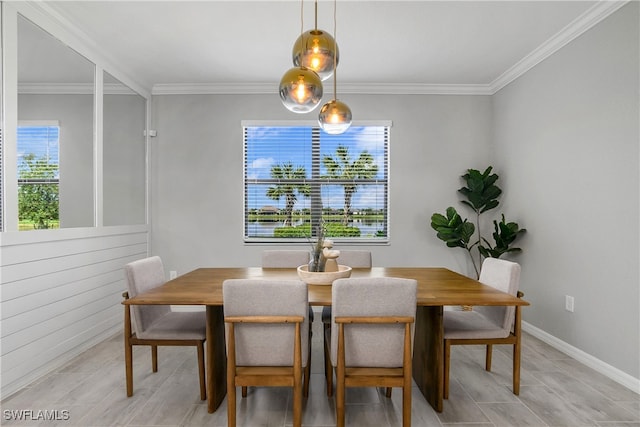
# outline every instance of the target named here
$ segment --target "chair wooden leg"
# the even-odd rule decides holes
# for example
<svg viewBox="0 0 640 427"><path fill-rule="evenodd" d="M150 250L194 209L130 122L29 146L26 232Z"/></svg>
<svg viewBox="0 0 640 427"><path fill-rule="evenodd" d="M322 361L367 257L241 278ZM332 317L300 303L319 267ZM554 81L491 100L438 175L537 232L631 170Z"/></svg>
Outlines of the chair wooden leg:
<svg viewBox="0 0 640 427"><path fill-rule="evenodd" d="M520 368L521 348L521 344L519 340L514 344L513 359L513 392L515 395L519 395L520 385Z"/></svg>
<svg viewBox="0 0 640 427"><path fill-rule="evenodd" d="M227 409L228 427L236 427L236 391L235 386L227 385ZM230 381L233 382L233 380Z"/></svg>
<svg viewBox="0 0 640 427"><path fill-rule="evenodd" d="M157 347L156 345L152 345L151 347L152 357L152 371L155 372L153 373L158 372L158 364Z"/></svg>
<svg viewBox="0 0 640 427"><path fill-rule="evenodd" d="M303 391L303 397L307 398L309 394L310 372L311 361L312 343L312 337L311 326L309 330L308 349L308 356L306 365L304 371L304 375L303 382L304 380Z"/></svg>
<svg viewBox="0 0 640 427"><path fill-rule="evenodd" d="M344 325L340 323L338 330L338 358L336 370L336 419L337 427L345 427L345 365L344 342Z"/></svg>
<svg viewBox="0 0 640 427"><path fill-rule="evenodd" d="M200 341L197 346L198 362L199 372L200 394L200 400L206 400L206 382L205 371L204 348L204 342Z"/></svg>
<svg viewBox="0 0 640 427"><path fill-rule="evenodd" d="M132 351L131 338L132 332L131 321L130 306L124 306L124 336L125 358L126 387L127 396L130 397L133 395L133 383L132 360ZM123 295L124 299L128 299L128 293L126 291Z"/></svg>
<svg viewBox="0 0 640 427"><path fill-rule="evenodd" d="M406 384L403 388L403 404L402 402L403 408L403 427L411 427L411 384L407 388Z"/></svg>
<svg viewBox="0 0 640 427"><path fill-rule="evenodd" d="M444 356L443 360L444 364L443 375L443 398L448 400L449 390L449 382L450 360L450 352L451 346L448 340L444 339Z"/></svg>
<svg viewBox="0 0 640 427"><path fill-rule="evenodd" d="M129 341L128 337L125 337L125 358L126 380L126 388L127 396L130 397L133 395L133 383L132 360L132 347Z"/></svg>
<svg viewBox="0 0 640 427"><path fill-rule="evenodd" d="M247 393L248 387L246 386L242 386L241 390L241 394L243 398L246 398L247 397Z"/></svg>
<svg viewBox="0 0 640 427"><path fill-rule="evenodd" d="M486 347L486 354L485 367L486 371L491 371L492 361L492 344L487 344Z"/></svg>
<svg viewBox="0 0 640 427"><path fill-rule="evenodd" d="M517 305L515 312L514 330L515 340L514 348L513 353L513 391L515 395L519 395L520 385L520 373L521 351L521 307ZM519 298L523 296L522 292L518 292L518 296Z"/></svg>
<svg viewBox="0 0 640 427"><path fill-rule="evenodd" d="M228 427L236 427L236 387L235 380L236 368L235 345L234 326L232 322L229 327L227 365L227 409Z"/></svg>
<svg viewBox="0 0 640 427"><path fill-rule="evenodd" d="M327 392L328 397L333 397L333 367L331 363L330 354L330 345L328 342L328 337L325 331L324 342L324 352L325 376Z"/></svg>
<svg viewBox="0 0 640 427"><path fill-rule="evenodd" d="M403 354L403 370L404 368L403 377L403 427L411 427L411 418L412 372L411 334L411 329L408 323L405 326L405 342ZM388 388L389 392L390 388Z"/></svg>
<svg viewBox="0 0 640 427"><path fill-rule="evenodd" d="M300 381L296 381L294 378L293 395L293 427L300 427L302 424L302 404L303 386Z"/></svg>
<svg viewBox="0 0 640 427"><path fill-rule="evenodd" d="M392 387L388 387L386 388L386 392L385 394L387 398L391 398L392 392Z"/></svg>

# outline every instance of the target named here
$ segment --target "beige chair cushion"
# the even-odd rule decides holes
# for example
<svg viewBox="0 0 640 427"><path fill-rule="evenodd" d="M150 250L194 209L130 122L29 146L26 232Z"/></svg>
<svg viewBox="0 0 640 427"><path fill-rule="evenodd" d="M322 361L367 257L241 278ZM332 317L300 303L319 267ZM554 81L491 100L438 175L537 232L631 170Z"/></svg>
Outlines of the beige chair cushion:
<svg viewBox="0 0 640 427"><path fill-rule="evenodd" d="M309 327L308 308L308 293L307 286L304 282L297 280L271 280L232 279L224 281L223 288L224 316L268 316L287 315L304 316L304 321L301 326L301 345L303 366L305 366L308 358ZM235 324L236 348L236 366L293 366L294 333L294 324Z"/></svg>
<svg viewBox="0 0 640 427"><path fill-rule="evenodd" d="M262 254L262 268L296 268L301 265L307 265L310 260L310 256L309 251L299 250L265 250ZM312 323L314 319L313 309L309 307L309 318Z"/></svg>
<svg viewBox="0 0 640 427"><path fill-rule="evenodd" d="M350 278L335 280L332 286L331 362L333 366L337 366L337 356L338 328L334 320L340 316L416 316L416 297L417 281L412 279L390 278ZM396 325L346 325L345 330L345 362L347 367L399 367L403 366L404 324Z"/></svg>
<svg viewBox="0 0 640 427"><path fill-rule="evenodd" d="M345 265L349 266L353 268L372 268L372 257L370 251L360 250L340 250L340 254L337 260L338 264Z"/></svg>
<svg viewBox="0 0 640 427"><path fill-rule="evenodd" d="M498 338L505 338L510 334L515 318L515 306L475 306L472 311L444 311L444 333L446 339ZM521 268L518 264L510 261L493 258L488 258L483 261L479 282L515 296L518 291Z"/></svg>
<svg viewBox="0 0 640 427"><path fill-rule="evenodd" d="M137 334L138 338L145 339L176 340L204 340L206 337L206 314L204 311L190 312L171 312L171 311L150 325L144 332Z"/></svg>
<svg viewBox="0 0 640 427"><path fill-rule="evenodd" d="M372 268L372 257L370 251L360 250L340 250L340 255L337 259L338 264L345 265L355 268ZM327 324L331 322L331 306L323 307L321 321Z"/></svg>
<svg viewBox="0 0 640 427"><path fill-rule="evenodd" d="M265 250L262 254L262 268L296 268L301 265L308 265L310 258L309 251L301 250Z"/></svg>
<svg viewBox="0 0 640 427"><path fill-rule="evenodd" d="M161 260L159 256L155 256L131 262L125 266L125 274L127 289L130 298L139 294L153 289L160 286L165 283L164 268ZM170 306L166 305L131 305L133 330L139 338L143 338L147 330L153 324L171 312Z"/></svg>

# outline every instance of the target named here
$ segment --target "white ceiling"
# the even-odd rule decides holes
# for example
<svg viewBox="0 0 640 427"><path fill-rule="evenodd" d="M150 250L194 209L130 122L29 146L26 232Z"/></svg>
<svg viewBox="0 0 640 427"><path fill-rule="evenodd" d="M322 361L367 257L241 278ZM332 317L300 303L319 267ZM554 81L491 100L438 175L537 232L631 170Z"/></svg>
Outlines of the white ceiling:
<svg viewBox="0 0 640 427"><path fill-rule="evenodd" d="M337 38L340 49L338 76L339 88L357 91L357 87L439 87L462 86L494 88L525 61L541 60L544 50L551 51L572 38L601 18L604 2L587 1L390 1L338 0L337 5ZM164 87L235 87L250 86L276 89L282 75L291 65L291 48L301 29L300 1L48 1L45 6L62 21L68 20L87 38L103 49L103 54L114 61L146 88L160 90ZM333 34L333 1L319 1L318 27ZM313 1L305 0L304 5L304 29L313 28Z"/></svg>

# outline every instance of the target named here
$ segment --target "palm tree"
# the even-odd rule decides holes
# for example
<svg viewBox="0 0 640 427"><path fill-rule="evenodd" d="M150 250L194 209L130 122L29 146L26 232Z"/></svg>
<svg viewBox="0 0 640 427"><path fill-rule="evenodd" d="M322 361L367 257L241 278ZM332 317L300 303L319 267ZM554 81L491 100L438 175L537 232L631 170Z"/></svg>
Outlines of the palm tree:
<svg viewBox="0 0 640 427"><path fill-rule="evenodd" d="M327 179L350 180L351 182L342 183L344 190L344 200L343 217L342 222L344 226L348 225L351 208L352 197L356 193L358 185L354 181L358 179L371 179L375 177L379 168L374 162L373 156L365 150L361 152L357 159L352 162L348 147L340 145L336 150L335 157L327 156L323 157L323 164L327 171Z"/></svg>
<svg viewBox="0 0 640 427"><path fill-rule="evenodd" d="M310 193L310 185L302 183L306 176L306 170L303 165L295 167L290 161L281 165L273 165L271 168L271 178L285 181L268 188L266 194L269 198L277 201L284 196L286 201L285 210L285 219L284 226L293 225L292 217L293 213L293 209L297 200L297 193L305 197L309 197Z"/></svg>

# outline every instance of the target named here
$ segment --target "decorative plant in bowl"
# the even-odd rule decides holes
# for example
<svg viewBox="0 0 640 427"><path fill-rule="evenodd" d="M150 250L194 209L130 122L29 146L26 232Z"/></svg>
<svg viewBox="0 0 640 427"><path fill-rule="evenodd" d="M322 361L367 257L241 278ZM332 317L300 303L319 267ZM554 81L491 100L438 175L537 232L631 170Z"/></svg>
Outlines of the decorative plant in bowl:
<svg viewBox="0 0 640 427"><path fill-rule="evenodd" d="M311 284L315 284L330 285L336 279L350 277L351 273L351 267L337 264L337 259L341 251L332 249L333 245L333 241L325 238L326 232L324 222L317 227L317 239L315 243L311 242L311 259L308 265L302 265L297 268L299 277L306 283Z"/></svg>
<svg viewBox="0 0 640 427"><path fill-rule="evenodd" d="M308 266L308 272L323 272L325 268L325 264L326 260L324 256L323 251L325 245L333 245L333 242L329 240L325 240L325 236L326 230L324 223L317 226L317 239L315 244L311 243L311 259Z"/></svg>
<svg viewBox="0 0 640 427"><path fill-rule="evenodd" d="M495 184L500 176L491 173L492 169L491 165L483 172L471 168L462 177L467 185L457 190L468 199L460 202L472 209L476 215L476 225L461 217L454 207L448 207L444 215L435 212L431 217L431 226L437 233L437 237L445 242L448 247L457 247L464 248L469 255L477 277L479 277L479 269L483 258L490 257L498 258L506 253L519 253L522 249L511 246L519 236L526 232L525 228L520 228L516 222L507 222L503 213L500 222L494 220L493 245L482 236L480 226L480 214L495 208L499 205L498 197L502 194L502 190ZM473 237L477 230L477 238L472 242Z"/></svg>

